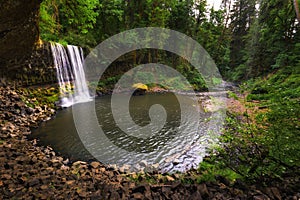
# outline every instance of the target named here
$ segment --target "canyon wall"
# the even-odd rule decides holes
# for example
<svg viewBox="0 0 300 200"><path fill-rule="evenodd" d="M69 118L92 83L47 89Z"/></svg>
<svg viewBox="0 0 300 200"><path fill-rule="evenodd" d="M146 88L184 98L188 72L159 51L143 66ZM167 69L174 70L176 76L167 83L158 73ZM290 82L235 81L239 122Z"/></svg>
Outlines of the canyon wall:
<svg viewBox="0 0 300 200"><path fill-rule="evenodd" d="M37 44L39 39L39 28L38 24L39 18L39 9L41 0L0 0L0 76L2 79L5 78L16 77L16 72L20 71L20 68L24 67L24 63L28 62L35 53L32 53L39 48Z"/></svg>

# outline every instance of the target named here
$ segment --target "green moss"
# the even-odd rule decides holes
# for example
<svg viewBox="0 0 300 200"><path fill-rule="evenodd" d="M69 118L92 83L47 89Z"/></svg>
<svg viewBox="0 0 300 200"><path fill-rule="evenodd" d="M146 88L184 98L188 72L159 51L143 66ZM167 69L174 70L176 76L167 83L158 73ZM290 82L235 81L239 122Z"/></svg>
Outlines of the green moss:
<svg viewBox="0 0 300 200"><path fill-rule="evenodd" d="M59 89L56 87L34 87L30 88L21 88L19 89L21 94L23 94L21 97L22 101L25 102L26 105L33 108L36 106L43 105L47 105L50 107L54 108L55 106L55 102L59 100Z"/></svg>
<svg viewBox="0 0 300 200"><path fill-rule="evenodd" d="M198 170L200 174L202 175L198 176L197 181L199 183L211 181L216 181L216 175L224 177L231 182L233 182L237 179L242 177L241 176L237 174L237 173L230 169L225 167L223 164L224 163L216 162L211 162L214 160L211 160L207 159L207 161L203 161L200 165Z"/></svg>
<svg viewBox="0 0 300 200"><path fill-rule="evenodd" d="M294 173L294 169L297 169L300 165L300 146L299 142L300 138L300 123L299 118L300 106L299 102L300 96L300 66L296 67L286 67L267 77L249 81L242 85L243 91L248 93L247 90L251 92L247 97L247 101L260 100L254 103L247 102L248 109L252 111L254 107L265 107L268 109L256 114L250 112L243 115L244 119L242 122L237 115L229 113L227 118L224 132L220 139L222 144L222 148L215 149L216 155L213 155L200 164L199 170L202 176L199 176L198 181L214 181L217 174L225 177L229 180L234 180L239 177L248 182L262 182L271 178L280 178L286 173ZM252 117L256 120L251 121L250 117Z"/></svg>
<svg viewBox="0 0 300 200"><path fill-rule="evenodd" d="M247 100L269 100L273 98L274 98L274 96L278 97L299 98L300 96L300 66L296 66L294 67L286 67L276 72L275 74L269 75L269 77L264 79L259 79L257 80L253 83L249 84L249 89L251 90L251 94L247 96Z"/></svg>
<svg viewBox="0 0 300 200"><path fill-rule="evenodd" d="M238 98L237 94L233 93L235 92L229 91L228 93L228 97L231 98L236 99L234 100L238 100Z"/></svg>

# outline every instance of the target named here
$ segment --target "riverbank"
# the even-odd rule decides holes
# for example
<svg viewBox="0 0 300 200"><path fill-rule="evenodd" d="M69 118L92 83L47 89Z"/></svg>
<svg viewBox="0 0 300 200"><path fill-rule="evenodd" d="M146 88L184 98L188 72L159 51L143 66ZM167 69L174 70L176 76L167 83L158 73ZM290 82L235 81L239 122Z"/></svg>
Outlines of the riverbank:
<svg viewBox="0 0 300 200"><path fill-rule="evenodd" d="M26 96L9 86L0 86L1 108L0 157L1 162L0 169L0 199L31 199L35 198L42 199L78 199L82 198L91 199L227 199L231 198L250 199L289 199L297 198L296 194L293 195L289 190L286 194L285 189L277 186L262 189L258 186L249 186L239 181L231 183L221 177L215 182L196 183L199 175L197 171L190 171L185 174L174 174L170 175L166 174L149 173L143 174L133 174L129 175L115 169L107 167L98 162L87 163L79 161L71 163L67 159L56 154L51 147L42 147L37 144L36 140L28 140L26 136L31 133L30 129L38 126L43 121L48 120L55 115L55 110L46 105L36 105L34 98L26 100Z"/></svg>

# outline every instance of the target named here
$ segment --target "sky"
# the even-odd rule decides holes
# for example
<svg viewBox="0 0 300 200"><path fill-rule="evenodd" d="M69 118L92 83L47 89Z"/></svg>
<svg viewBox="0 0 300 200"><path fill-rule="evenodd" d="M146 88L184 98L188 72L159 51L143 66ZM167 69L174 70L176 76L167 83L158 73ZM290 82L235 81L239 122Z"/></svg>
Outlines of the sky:
<svg viewBox="0 0 300 200"><path fill-rule="evenodd" d="M215 10L216 9L219 9L221 4L222 0L207 0L207 2L209 6L210 7L214 5Z"/></svg>

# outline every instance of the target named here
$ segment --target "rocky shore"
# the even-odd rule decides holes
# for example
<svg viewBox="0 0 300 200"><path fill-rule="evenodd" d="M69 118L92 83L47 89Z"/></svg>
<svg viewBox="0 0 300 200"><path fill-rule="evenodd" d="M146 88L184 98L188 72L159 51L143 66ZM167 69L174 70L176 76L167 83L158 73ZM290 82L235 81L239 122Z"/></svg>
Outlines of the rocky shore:
<svg viewBox="0 0 300 200"><path fill-rule="evenodd" d="M166 174L149 173L141 174L129 174L111 167L105 166L98 162L94 162L88 163L80 161L71 163L68 159L57 155L51 147L45 147L39 146L35 140L30 140L26 137L31 133L31 128L37 127L42 121L49 120L55 113L56 111L46 105L41 106L36 104L34 99L27 99L25 95L9 86L0 86L0 199L258 199L300 199L300 193L297 193L297 188L289 186L286 182L276 183L271 187L248 186L241 182L229 183L226 179L219 177L217 182L196 184L197 175L197 171L191 171L184 174L174 174L170 175ZM300 184L299 180L290 180L296 183Z"/></svg>

